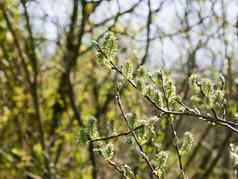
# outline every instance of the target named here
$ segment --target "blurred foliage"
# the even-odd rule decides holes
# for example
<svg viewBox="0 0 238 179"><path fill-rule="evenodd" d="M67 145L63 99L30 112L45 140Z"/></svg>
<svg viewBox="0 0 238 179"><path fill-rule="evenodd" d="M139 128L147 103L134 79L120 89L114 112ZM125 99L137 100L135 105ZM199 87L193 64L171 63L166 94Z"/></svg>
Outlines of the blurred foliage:
<svg viewBox="0 0 238 179"><path fill-rule="evenodd" d="M71 0L66 8L62 2L53 1L57 5L70 11L69 15L65 14L65 23L57 22L57 18L49 20L50 14L42 12L35 16L35 12L43 8L44 3L30 0L5 0L0 2L0 179L26 178L34 179L83 178L81 179L132 178L142 179L151 178L188 178L195 179L218 178L227 179L237 177L238 144L237 139L238 127L237 114L237 44L233 38L237 39L237 15L231 16L227 10L233 2L219 1L182 1L173 3L161 0L138 0L125 2L114 0L99 0L95 1ZM169 24L170 14L174 14L176 23L172 23L172 30L164 25ZM45 27L40 22L48 23L47 28L51 29L48 33L41 33ZM50 39L53 30L52 23L55 27L56 38ZM210 60L211 64L204 61Z"/></svg>

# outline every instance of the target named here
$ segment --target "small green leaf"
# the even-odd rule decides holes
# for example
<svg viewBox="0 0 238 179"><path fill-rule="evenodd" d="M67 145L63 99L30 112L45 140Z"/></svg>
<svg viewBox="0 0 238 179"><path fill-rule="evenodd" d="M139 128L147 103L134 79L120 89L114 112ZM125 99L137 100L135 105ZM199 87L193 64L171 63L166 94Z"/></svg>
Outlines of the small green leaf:
<svg viewBox="0 0 238 179"><path fill-rule="evenodd" d="M198 81L199 83L199 78L197 74L192 74L194 75L191 75L189 79L190 85L192 87L193 91L198 92L199 90Z"/></svg>
<svg viewBox="0 0 238 179"><path fill-rule="evenodd" d="M127 112L126 117L128 121L128 126L131 130L132 129L135 127L136 121L135 115L132 113L128 113Z"/></svg>
<svg viewBox="0 0 238 179"><path fill-rule="evenodd" d="M88 130L90 138L94 138L98 137L97 125L96 124L97 119L95 117L91 116L88 121L88 127L87 125L88 129Z"/></svg>
<svg viewBox="0 0 238 179"><path fill-rule="evenodd" d="M211 80L207 79L202 79L201 83L202 87L202 91L204 92L207 97L209 97L214 91L213 86Z"/></svg>
<svg viewBox="0 0 238 179"><path fill-rule="evenodd" d="M157 91L156 89L154 97L154 102L159 106L163 106L163 98L161 93L158 89Z"/></svg>
<svg viewBox="0 0 238 179"><path fill-rule="evenodd" d="M123 67L122 72L123 70L123 74L127 77L126 78L130 80L133 79L133 64L131 62L127 62Z"/></svg>
<svg viewBox="0 0 238 179"><path fill-rule="evenodd" d="M88 142L90 140L89 131L88 133L88 128L84 128L80 129L78 141L78 143L84 144Z"/></svg>
<svg viewBox="0 0 238 179"><path fill-rule="evenodd" d="M167 94L167 98L170 98L175 96L176 94L176 88L172 80L173 79L168 78L170 79L167 79L165 86L166 89L165 90Z"/></svg>
<svg viewBox="0 0 238 179"><path fill-rule="evenodd" d="M144 79L146 75L146 72L144 67L142 66L141 65L137 71L136 70L136 75L139 79L140 78Z"/></svg>
<svg viewBox="0 0 238 179"><path fill-rule="evenodd" d="M108 160L112 159L114 153L114 149L113 144L110 143L104 146L102 146L94 150L97 152L106 160Z"/></svg>
<svg viewBox="0 0 238 179"><path fill-rule="evenodd" d="M99 64L103 66L111 67L111 62L113 62L115 57L116 57L117 52L118 48L117 42L116 38L112 32L109 32L104 35L104 36L101 43L99 43L95 41L92 42L95 47L96 47L97 53L97 59Z"/></svg>
<svg viewBox="0 0 238 179"><path fill-rule="evenodd" d="M191 150L194 140L193 136L191 132L185 132L183 137L182 144L179 151L181 155L185 155L186 154Z"/></svg>
<svg viewBox="0 0 238 179"><path fill-rule="evenodd" d="M166 172L167 163L168 159L168 152L164 151L161 151L158 155L157 159L156 160L156 167L154 172L156 176L160 177L164 176L164 175Z"/></svg>

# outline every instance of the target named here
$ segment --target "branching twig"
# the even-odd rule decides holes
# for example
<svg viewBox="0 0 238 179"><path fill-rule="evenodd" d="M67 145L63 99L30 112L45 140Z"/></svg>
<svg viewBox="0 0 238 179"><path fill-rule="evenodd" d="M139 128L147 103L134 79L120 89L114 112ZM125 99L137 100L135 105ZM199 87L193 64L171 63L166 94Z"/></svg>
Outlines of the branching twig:
<svg viewBox="0 0 238 179"><path fill-rule="evenodd" d="M182 162L182 157L180 153L178 143L178 139L175 129L173 121L168 121L170 122L170 126L173 134L173 136L175 140L175 147L179 163L180 171L182 175L183 179L185 179L185 174ZM162 83L162 90L164 97L164 98L166 102L167 110L170 110L169 105L169 100L166 94L166 92L164 86L164 80L162 75L160 76Z"/></svg>
<svg viewBox="0 0 238 179"><path fill-rule="evenodd" d="M145 99L151 103L156 109L163 113L163 115L172 115L185 116L189 116L197 118L195 119L200 119L209 122L214 123L221 126L225 127L236 133L238 133L238 129L236 127L238 124L230 121L228 119L224 119L219 117L215 118L211 116L208 114L203 114L197 113L194 111L186 112L188 111L182 112L184 111L173 111L167 110L159 106L147 95L144 95ZM126 78L122 71L111 61L112 69L114 70L123 76L129 83L132 86L136 89L138 90L137 87L132 80Z"/></svg>
<svg viewBox="0 0 238 179"><path fill-rule="evenodd" d="M139 141L135 132L136 131L132 131L132 135L136 143L139 148L140 152L141 153L143 158L146 162L149 168L150 168L152 173L154 174L154 168L150 162L146 154L145 153L143 148ZM129 124L129 122L123 110L121 100L120 98L118 86L117 85L116 98L117 102L121 113L123 118L125 121L129 129L130 129Z"/></svg>
<svg viewBox="0 0 238 179"><path fill-rule="evenodd" d="M144 127L144 125L141 125L129 131L120 133L118 134L106 137L99 138L93 139L90 141L92 142L105 141L118 138L119 137L123 136L127 136L131 134L135 131Z"/></svg>

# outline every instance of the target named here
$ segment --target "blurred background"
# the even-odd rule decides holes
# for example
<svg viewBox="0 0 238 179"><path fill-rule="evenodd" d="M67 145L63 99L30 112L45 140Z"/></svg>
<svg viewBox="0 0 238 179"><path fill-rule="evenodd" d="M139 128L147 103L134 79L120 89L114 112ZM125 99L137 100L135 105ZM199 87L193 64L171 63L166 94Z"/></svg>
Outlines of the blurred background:
<svg viewBox="0 0 238 179"><path fill-rule="evenodd" d="M238 1L234 0L57 0L0 0L0 179L25 178L39 179L64 178L70 179L87 178L97 179L124 178L108 161L95 152L97 145L92 142L82 144L78 141L82 137L79 132L87 127L91 118L95 118L97 131L99 136L110 136L127 130L115 98L115 82L118 78L122 87L120 93L124 110L137 121L142 120L147 120L148 116L159 115L157 111L137 92L114 72L100 67L96 61L96 52L91 41L101 41L105 33L110 31L115 34L119 46L116 63L119 67L129 61L138 67L143 66L146 71L155 72L161 69L172 76L175 83L177 95L188 105L194 105L191 101L192 91L188 82L193 72L212 81L215 85L225 80L224 95L227 102L223 109L227 118L236 123L238 92L238 69ZM210 178L228 179L236 177L237 164L233 160L230 153L229 143L237 144L237 134L224 127L214 126L210 123L184 116L176 116L174 123L178 138L182 138L184 132L189 131L194 135L194 143L192 149L182 160L187 178L200 179ZM170 152L165 173L162 178L179 178L180 170L174 145L174 137L165 119L155 126L155 136L146 140L143 145L145 152L153 163L159 151L164 150ZM137 178L156 178L149 170L139 153L138 149L130 138L126 136L111 141L114 146L114 164L127 173L127 165ZM211 113L209 109L201 103L196 107L205 113Z"/></svg>

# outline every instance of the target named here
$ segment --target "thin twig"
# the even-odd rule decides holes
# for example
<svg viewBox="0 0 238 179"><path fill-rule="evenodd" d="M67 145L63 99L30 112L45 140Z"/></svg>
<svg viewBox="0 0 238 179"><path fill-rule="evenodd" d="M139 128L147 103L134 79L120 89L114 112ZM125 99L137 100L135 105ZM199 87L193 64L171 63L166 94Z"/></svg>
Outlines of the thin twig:
<svg viewBox="0 0 238 179"><path fill-rule="evenodd" d="M163 113L163 115L170 115L187 116L196 117L196 119L198 119L213 123L227 128L236 133L238 133L238 129L236 127L238 124L234 122L227 120L229 119L224 119L219 117L215 118L211 116L208 114L205 115L205 114L196 113L195 111L176 111L172 111L162 108L155 103L148 95L144 95L145 99L151 103L156 109ZM112 69L114 70L123 76L129 83L132 86L136 89L138 90L137 87L132 80L126 78L122 71L111 61Z"/></svg>
<svg viewBox="0 0 238 179"><path fill-rule="evenodd" d="M132 135L136 143L139 148L141 154L143 158L146 162L148 166L153 174L153 175L157 176L154 173L154 168L150 162L146 154L145 153L143 148L139 141L135 132L136 131L132 131ZM130 129L129 124L129 122L123 110L123 109L120 97L119 92L118 86L117 85L116 98L117 102L121 113L123 118L125 121L129 129Z"/></svg>
<svg viewBox="0 0 238 179"><path fill-rule="evenodd" d="M141 125L129 131L120 133L118 134L106 137L99 138L93 139L89 142L92 142L105 141L118 138L119 137L123 136L127 136L131 134L135 131L144 127L144 125Z"/></svg>
<svg viewBox="0 0 238 179"><path fill-rule="evenodd" d="M170 125L172 132L174 138L175 144L176 153L178 158L179 163L180 171L182 175L183 179L185 179L185 173L182 162L182 157L179 150L178 139L175 129L173 121L169 121L170 123ZM162 83L162 90L164 98L166 102L167 110L170 110L169 105L169 100L166 94L166 91L164 87L164 80L162 75L160 76Z"/></svg>

